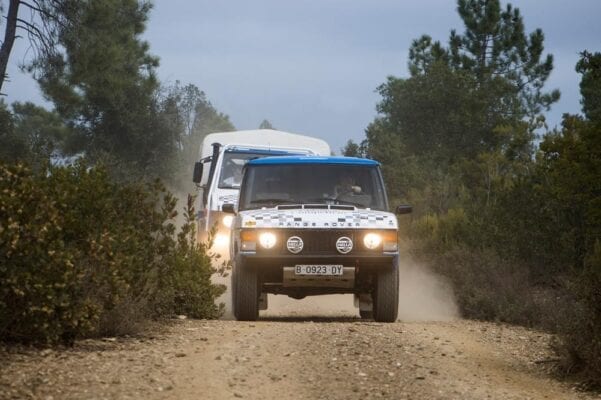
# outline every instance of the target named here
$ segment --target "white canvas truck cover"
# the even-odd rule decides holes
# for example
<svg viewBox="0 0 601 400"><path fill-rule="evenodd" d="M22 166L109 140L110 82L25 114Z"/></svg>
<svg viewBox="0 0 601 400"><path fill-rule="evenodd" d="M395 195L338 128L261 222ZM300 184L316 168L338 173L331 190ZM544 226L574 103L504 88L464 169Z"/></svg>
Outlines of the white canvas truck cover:
<svg viewBox="0 0 601 400"><path fill-rule="evenodd" d="M234 144L238 146L246 146L254 148L294 149L309 149L318 155L330 156L330 148L326 141L316 138L282 131L267 129L258 129L256 130L244 130L240 131L212 133L207 135L203 140L200 147L200 158L211 156L213 143L219 143L223 145Z"/></svg>

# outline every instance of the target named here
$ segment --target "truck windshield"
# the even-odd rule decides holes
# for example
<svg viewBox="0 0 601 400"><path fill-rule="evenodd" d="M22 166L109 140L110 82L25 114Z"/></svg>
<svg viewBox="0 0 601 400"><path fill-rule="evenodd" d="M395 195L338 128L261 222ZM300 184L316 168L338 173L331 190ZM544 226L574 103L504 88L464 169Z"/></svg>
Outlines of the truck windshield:
<svg viewBox="0 0 601 400"><path fill-rule="evenodd" d="M271 154L267 154L264 152L259 152L255 153L251 152L243 152L225 151L218 183L218 188L233 188L238 189L240 186L242 178L242 169L248 160L266 156Z"/></svg>
<svg viewBox="0 0 601 400"><path fill-rule="evenodd" d="M387 207L385 193L378 167L368 166L336 165L328 164L285 164L283 165L257 165L248 168L243 185L239 206L240 210L261 208L285 204L327 204L350 205L360 208L367 208L386 211Z"/></svg>

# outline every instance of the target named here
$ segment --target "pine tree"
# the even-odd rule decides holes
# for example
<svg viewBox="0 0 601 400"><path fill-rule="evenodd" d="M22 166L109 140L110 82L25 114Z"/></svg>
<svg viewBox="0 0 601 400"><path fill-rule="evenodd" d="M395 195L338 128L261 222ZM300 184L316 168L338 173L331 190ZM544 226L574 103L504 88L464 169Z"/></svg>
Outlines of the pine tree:
<svg viewBox="0 0 601 400"><path fill-rule="evenodd" d="M141 39L151 7L150 3L133 0L99 0L88 2L73 11L67 17L74 23L59 32L58 41L63 50L51 57L37 58L29 68L35 72L44 94L53 101L60 115L79 131L83 148L87 156L96 161L102 161L122 179L145 179L166 174L165 165L174 156L176 145L158 113L159 105L157 99L158 83L154 72L159 59L149 54L149 45Z"/></svg>

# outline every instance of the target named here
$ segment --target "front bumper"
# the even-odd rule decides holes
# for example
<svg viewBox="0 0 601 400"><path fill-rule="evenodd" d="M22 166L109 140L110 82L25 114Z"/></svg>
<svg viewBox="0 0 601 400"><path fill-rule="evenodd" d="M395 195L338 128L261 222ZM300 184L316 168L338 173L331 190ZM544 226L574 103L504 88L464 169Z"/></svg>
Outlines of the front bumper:
<svg viewBox="0 0 601 400"><path fill-rule="evenodd" d="M398 253L389 253L374 255L269 255L240 252L235 259L235 268L250 268L256 272L265 292L288 294L293 293L314 294L337 293L369 293L373 287L375 276L380 272L398 267ZM319 277L293 278L291 271L296 264L330 264L343 265L345 273L340 277Z"/></svg>
<svg viewBox="0 0 601 400"><path fill-rule="evenodd" d="M285 266L293 266L297 264L341 264L347 267L368 268L371 270L379 270L396 266L394 262L398 257L398 253L389 253L369 255L282 255L258 254L254 252L240 252L238 255L240 261L245 267L257 269L257 273L276 269L280 269Z"/></svg>

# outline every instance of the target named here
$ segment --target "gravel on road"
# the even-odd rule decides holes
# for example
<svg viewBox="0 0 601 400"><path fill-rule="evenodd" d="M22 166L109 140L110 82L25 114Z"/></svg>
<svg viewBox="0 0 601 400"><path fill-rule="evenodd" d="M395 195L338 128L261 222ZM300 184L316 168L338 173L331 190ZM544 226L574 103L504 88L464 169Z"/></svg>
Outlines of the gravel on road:
<svg viewBox="0 0 601 400"><path fill-rule="evenodd" d="M71 348L43 350L12 346L0 348L0 399L237 399L587 399L600 398L594 394L579 392L571 383L556 381L549 370L554 356L549 349L551 336L540 332L504 325L460 320L447 322L402 322L387 324L363 321L353 317L287 317L273 316L254 322L178 320L153 335L136 338L109 338L79 341Z"/></svg>

